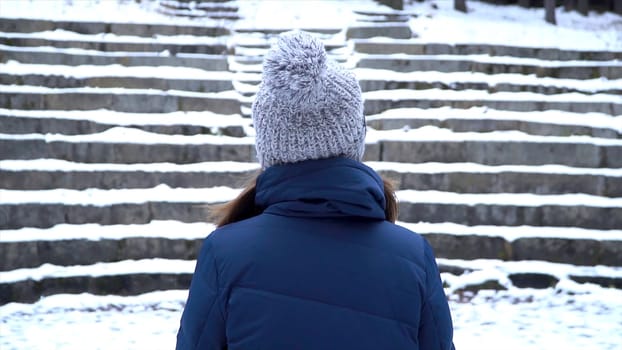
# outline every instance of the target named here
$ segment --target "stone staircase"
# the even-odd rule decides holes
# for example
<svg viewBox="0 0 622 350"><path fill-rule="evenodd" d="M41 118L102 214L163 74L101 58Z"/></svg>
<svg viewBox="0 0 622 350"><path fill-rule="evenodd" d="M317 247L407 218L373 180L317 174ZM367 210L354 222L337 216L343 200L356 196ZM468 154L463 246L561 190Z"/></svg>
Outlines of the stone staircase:
<svg viewBox="0 0 622 350"><path fill-rule="evenodd" d="M249 107L260 80L261 58L280 30L243 27L243 22L228 22L233 13L214 26L195 26L1 19L0 28L0 303L37 301L42 296L60 293L137 294L155 290L188 288L201 240L214 228L207 220L207 205L233 199L244 180L257 172ZM324 39L330 56L354 70L361 81L369 125L366 162L397 184L402 224L424 235L434 246L446 285L452 293L490 289L553 287L563 280L622 288L622 52L594 52L492 45L454 45L421 42L405 23L412 14L404 11L358 12L359 21L346 28L305 28ZM161 1L161 8L186 17L189 11L235 12L233 4L215 1L198 3Z"/></svg>

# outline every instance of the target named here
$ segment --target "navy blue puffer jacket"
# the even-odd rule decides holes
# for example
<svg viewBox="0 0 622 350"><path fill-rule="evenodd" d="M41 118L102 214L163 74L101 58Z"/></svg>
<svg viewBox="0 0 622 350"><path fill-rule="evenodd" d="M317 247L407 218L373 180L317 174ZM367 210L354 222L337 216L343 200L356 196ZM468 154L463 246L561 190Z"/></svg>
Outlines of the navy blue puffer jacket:
<svg viewBox="0 0 622 350"><path fill-rule="evenodd" d="M206 238L199 256L177 338L177 349L271 349L397 349L452 350L452 321L432 250L421 236L384 220L385 201L382 181L373 170L358 162L342 158L335 158L269 167L257 180L256 204L265 210L255 217L218 228Z"/></svg>

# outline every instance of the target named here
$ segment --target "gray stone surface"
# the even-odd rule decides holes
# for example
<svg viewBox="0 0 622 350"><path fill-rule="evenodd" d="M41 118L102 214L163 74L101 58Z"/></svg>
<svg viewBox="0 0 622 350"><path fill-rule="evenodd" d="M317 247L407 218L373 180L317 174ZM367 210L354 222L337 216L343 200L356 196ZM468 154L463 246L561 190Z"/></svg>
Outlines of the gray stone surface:
<svg viewBox="0 0 622 350"><path fill-rule="evenodd" d="M111 189L136 188L149 188L164 184L172 188L201 188L223 186L238 188L254 175L254 171L240 173L223 171L209 172L154 172L132 171L128 172L112 171L98 171L94 172L82 171L12 171L0 170L0 188L19 190L35 190L61 188L82 190L88 188Z"/></svg>
<svg viewBox="0 0 622 350"><path fill-rule="evenodd" d="M357 63L357 67L364 68L385 69L400 72L430 71L451 72L477 72L489 74L502 74L506 73L519 74L534 74L541 77L546 77L570 79L591 79L599 77L605 77L609 79L622 79L622 64L611 66L603 66L598 62L578 64L574 66L542 66L530 64L481 62L465 57L460 60L454 59L432 58L422 57L402 58L374 57L362 57Z"/></svg>
<svg viewBox="0 0 622 350"><path fill-rule="evenodd" d="M622 289L622 278L618 277L591 276L579 276L571 275L570 278L574 281L580 283L587 283L596 284L606 288L611 288Z"/></svg>
<svg viewBox="0 0 622 350"><path fill-rule="evenodd" d="M192 275L187 273L163 274L131 274L91 277L87 276L76 276L60 278L44 278L40 280L27 280L14 283L0 283L0 304L3 305L10 302L32 303L44 296L56 294L69 294L88 293L98 295L136 295L159 290L169 290L176 289L185 290L189 287Z"/></svg>
<svg viewBox="0 0 622 350"><path fill-rule="evenodd" d="M266 28L246 27L241 26L235 28L235 32L238 33L248 34L249 33L253 34L258 33L262 34L264 36L272 36L277 35L286 31L291 30L286 28ZM332 35L337 34L342 31L342 28L324 28L304 27L299 29L301 30L317 34Z"/></svg>
<svg viewBox="0 0 622 350"><path fill-rule="evenodd" d="M210 111L221 114L240 114L240 101L236 98L214 97L197 97L169 94L165 92L161 94L138 94L106 93L86 92L69 92L48 94L44 93L8 93L0 92L0 105L10 109L43 110L47 109L58 110L82 110L105 109L124 112L145 113L165 113L179 111Z"/></svg>
<svg viewBox="0 0 622 350"><path fill-rule="evenodd" d="M464 225L486 225L517 226L521 225L540 226L580 227L607 230L622 228L622 208L609 208L578 206L550 205L535 207L528 207L516 205L485 205L481 204L472 206L455 204L421 203L402 202L399 207L400 211L399 220L407 222L451 222ZM50 227L59 223L82 224L87 223L114 224L142 224L155 220L176 220L184 222L196 222L205 221L207 217L205 205L190 203L148 202L140 204L118 204L101 207L55 204L26 204L20 205L0 204L0 229L15 229L23 227Z"/></svg>
<svg viewBox="0 0 622 350"><path fill-rule="evenodd" d="M563 50L552 48L535 48L515 46L496 45L486 44L458 44L454 45L437 43L413 43L409 42L377 43L354 39L354 50L361 53L376 54L390 54L401 53L415 55L477 55L506 56L529 58L534 58L546 60L581 60L608 61L618 59L622 59L622 51L591 51Z"/></svg>
<svg viewBox="0 0 622 350"><path fill-rule="evenodd" d="M91 54L82 54L74 52L63 52L60 50L52 52L42 52L38 51L34 48L20 48L20 50L14 50L4 49L0 50L0 62L6 62L10 60L15 60L22 63L41 64L68 65L72 66L83 65L108 65L117 64L125 66L176 66L196 68L207 70L228 70L227 55L190 55L178 54L174 56L170 56L162 55L157 52L147 52L125 53L121 55L100 52Z"/></svg>
<svg viewBox="0 0 622 350"><path fill-rule="evenodd" d="M619 229L622 225L622 208L618 207L609 208L580 206L550 205L530 207L515 205L490 205L480 204L471 206L458 204L419 203L401 202L399 207L400 211L399 220L407 222L429 222L434 223L451 222L468 226L483 225L514 226L526 225L533 226L546 226L579 227L606 230Z"/></svg>
<svg viewBox="0 0 622 350"><path fill-rule="evenodd" d="M519 100L491 99L481 100L468 98L448 100L443 99L442 93L436 98L403 99L379 98L366 98L364 110L366 115L372 115L381 113L390 109L405 108L432 108L449 107L461 109L467 109L473 107L488 107L493 109L523 112L553 110L557 110L580 113L597 112L612 115L617 115L622 114L622 103L602 102L582 102L566 101L562 102L552 101Z"/></svg>
<svg viewBox="0 0 622 350"><path fill-rule="evenodd" d="M490 93L501 92L530 92L547 95L577 92L587 94L601 93L610 94L622 94L622 88L616 88L610 89L605 87L595 90L581 90L576 88L565 86L549 86L533 84L509 83L502 83L491 85L485 82L464 82L458 81L454 82L436 81L413 80L409 81L384 79L372 80L368 80L362 79L360 84L363 91L391 90L398 89L421 90L432 89L455 90L484 90Z"/></svg>
<svg viewBox="0 0 622 350"><path fill-rule="evenodd" d="M555 286L560 280L554 276L542 273L513 273L508 276L514 286L520 288L529 288L542 289L551 288Z"/></svg>
<svg viewBox="0 0 622 350"><path fill-rule="evenodd" d="M20 205L0 204L0 218L4 222L0 222L0 229L16 229L24 227L33 227L48 228L61 223L76 224L97 223L102 225L121 224L146 224L153 220L175 220L183 222L205 222L208 217L208 203L154 202L136 204L118 204L100 207L92 206L53 204L24 204Z"/></svg>
<svg viewBox="0 0 622 350"><path fill-rule="evenodd" d="M431 174L425 173L400 173L393 171L380 171L382 175L392 179L398 189L435 190L439 191L463 193L524 193L547 194L582 193L608 197L622 197L622 178L592 175L579 175L511 172L491 173L465 172L435 173Z"/></svg>
<svg viewBox="0 0 622 350"><path fill-rule="evenodd" d="M452 235L438 233L434 234L425 234L424 236L434 249L436 258L461 259L500 259L504 260L508 258L511 253L509 243L500 237L491 237L475 235Z"/></svg>
<svg viewBox="0 0 622 350"><path fill-rule="evenodd" d="M42 86L54 88L69 88L90 87L113 88L140 89L177 90L199 92L216 92L234 90L232 80L174 79L109 76L105 77L81 78L77 78L60 75L14 75L4 72L0 74L0 84L9 85L21 85Z"/></svg>
<svg viewBox="0 0 622 350"><path fill-rule="evenodd" d="M224 24L216 26L202 25L178 25L106 22L70 21L58 21L37 19L17 18L3 18L0 22L0 32L12 32L27 33L58 30L58 29L83 34L89 34L112 33L119 35L127 35L134 36L151 37L155 35L183 35L206 36L218 36L229 35L231 32Z"/></svg>
<svg viewBox="0 0 622 350"><path fill-rule="evenodd" d="M58 48L72 48L88 50L132 52L140 52L144 51L151 52L159 52L168 51L173 54L180 53L205 54L227 54L227 47L225 43L203 44L172 44L131 42L91 41L65 40L57 40L31 37L21 38L14 38L0 37L0 44L4 45L26 47L51 46Z"/></svg>
<svg viewBox="0 0 622 350"><path fill-rule="evenodd" d="M46 117L37 118L8 116L0 113L0 121L2 125L0 128L0 133L13 134L44 134L51 133L67 135L74 135L98 133L120 125L114 124L104 124L88 120L62 119L63 112L59 110L59 117L50 118ZM159 125L131 124L126 126L154 133L178 135L222 135L236 137L242 137L247 136L243 126L239 125L208 127L197 125L182 124L174 125Z"/></svg>
<svg viewBox="0 0 622 350"><path fill-rule="evenodd" d="M583 143L534 143L530 142L474 141L454 141L448 142L442 141L382 141L381 161L417 163L430 162L444 162L448 163L461 162L471 162L490 165L502 165L506 164L527 165L560 164L576 167L588 167L597 168L601 167L614 168L622 168L622 157L617 157L622 151L622 146L601 146Z"/></svg>
<svg viewBox="0 0 622 350"><path fill-rule="evenodd" d="M455 132L487 132L509 130L518 130L532 135L555 136L585 135L594 137L605 138L622 138L622 133L612 128L608 128L590 127L582 125L565 125L548 123L544 118L539 122L516 120L494 119L493 111L489 114L483 115L481 119L470 119L452 118L446 115L438 115L443 119L435 118L431 118L427 119L423 118L414 119L405 117L403 118L387 118L372 120L368 120L367 125L378 130L383 130L402 129L406 127L413 129L431 125L437 127L449 129Z"/></svg>
<svg viewBox="0 0 622 350"><path fill-rule="evenodd" d="M42 241L10 242L0 244L0 271L7 271L20 268L35 268L47 263L60 266L89 265L101 262L109 262L155 258L190 260L196 259L203 239L174 239L147 237L137 237L117 240L106 239L100 240L89 240L83 239L75 240Z"/></svg>
<svg viewBox="0 0 622 350"><path fill-rule="evenodd" d="M194 145L146 144L111 143L91 143L47 142L40 140L0 140L0 159L28 159L49 158L69 160L77 162L94 163L145 163L168 162L182 164L209 161L233 161L250 162L255 161L254 145L214 145L210 144Z"/></svg>
<svg viewBox="0 0 622 350"><path fill-rule="evenodd" d="M410 39L413 35L409 25L403 23L399 23L395 24L371 25L357 25L348 27L346 31L346 39L381 37L387 37L397 39Z"/></svg>
<svg viewBox="0 0 622 350"><path fill-rule="evenodd" d="M554 262L590 266L599 265L622 266L622 255L613 255L606 253L613 250L620 252L622 249L622 241L602 241L581 239L563 238L520 238L512 243L512 249L513 259L518 260L545 260Z"/></svg>

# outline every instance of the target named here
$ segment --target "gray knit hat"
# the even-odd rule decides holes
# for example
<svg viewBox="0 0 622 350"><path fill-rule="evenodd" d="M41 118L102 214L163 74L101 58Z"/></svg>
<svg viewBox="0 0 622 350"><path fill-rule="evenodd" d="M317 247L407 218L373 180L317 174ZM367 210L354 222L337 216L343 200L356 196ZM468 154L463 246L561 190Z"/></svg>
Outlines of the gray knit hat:
<svg viewBox="0 0 622 350"><path fill-rule="evenodd" d="M256 134L256 148L258 160L263 168L278 164L299 162L305 160L343 156L359 161L363 158L365 133L366 131L361 90L354 75L328 58L322 42L305 32L294 31L281 34L277 42L264 58L262 82L252 106L252 116Z"/></svg>

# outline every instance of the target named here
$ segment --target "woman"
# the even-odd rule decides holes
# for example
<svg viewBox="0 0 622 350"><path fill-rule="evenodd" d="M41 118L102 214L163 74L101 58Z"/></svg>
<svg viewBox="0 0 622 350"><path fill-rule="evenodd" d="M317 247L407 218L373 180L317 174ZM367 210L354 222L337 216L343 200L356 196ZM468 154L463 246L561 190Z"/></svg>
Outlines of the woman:
<svg viewBox="0 0 622 350"><path fill-rule="evenodd" d="M322 43L305 32L289 32L281 35L264 60L262 83L252 107L252 115L256 133L256 152L263 171L237 199L219 209L218 228L207 237L199 255L177 339L177 349L452 349L452 321L432 250L422 237L393 223L397 215L397 204L392 190L374 171L362 163L366 128L360 87L352 74L328 59Z"/></svg>

